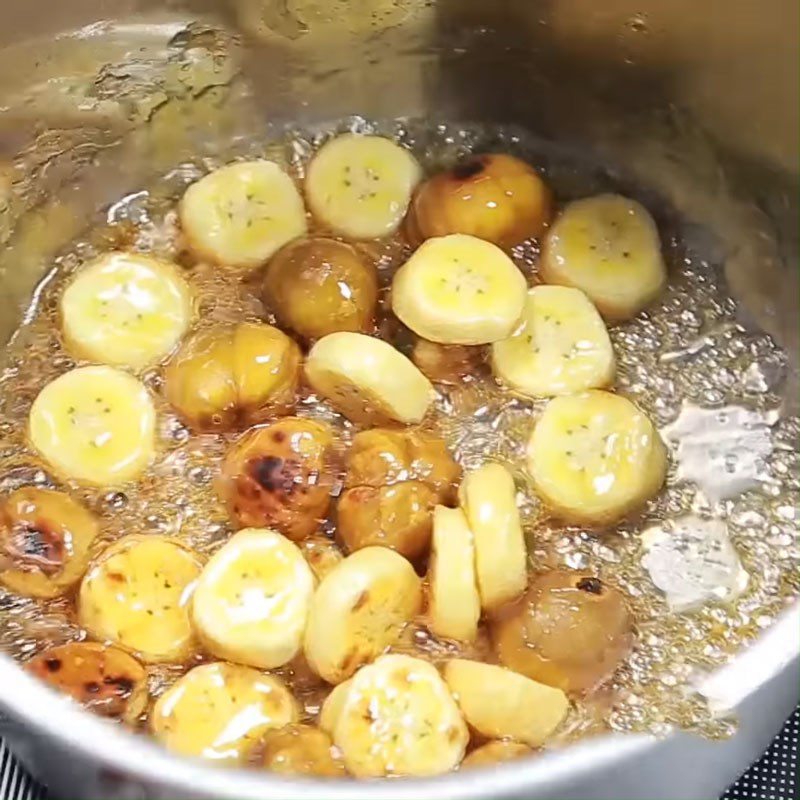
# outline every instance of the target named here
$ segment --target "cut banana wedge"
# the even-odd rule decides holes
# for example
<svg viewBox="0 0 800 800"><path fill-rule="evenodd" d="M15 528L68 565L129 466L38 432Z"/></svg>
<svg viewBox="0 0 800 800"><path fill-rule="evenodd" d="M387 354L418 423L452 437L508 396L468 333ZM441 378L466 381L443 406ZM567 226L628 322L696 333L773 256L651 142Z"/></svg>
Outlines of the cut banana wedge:
<svg viewBox="0 0 800 800"><path fill-rule="evenodd" d="M136 659L121 649L92 642L72 642L50 648L26 663L26 670L98 715L121 720L134 725L147 706L149 696L146 669Z"/></svg>
<svg viewBox="0 0 800 800"><path fill-rule="evenodd" d="M422 602L421 582L410 563L394 551L380 547L368 547L348 556L324 578L313 597L304 642L305 655L312 669L329 683L337 684L350 677L361 665L374 659L398 638L404 625L419 612Z"/></svg>
<svg viewBox="0 0 800 800"><path fill-rule="evenodd" d="M531 755L532 750L528 747L515 741L493 740L471 751L463 761L460 769L486 767L499 763L504 762Z"/></svg>
<svg viewBox="0 0 800 800"><path fill-rule="evenodd" d="M82 269L62 294L60 306L63 335L69 350L78 357L97 362L138 369L159 361L172 350L188 328L193 314L193 301L189 287L173 265L137 254L118 252L104 255Z"/></svg>
<svg viewBox="0 0 800 800"><path fill-rule="evenodd" d="M516 501L516 491L513 478L506 468L496 463L489 463L466 475L459 490L459 499L474 537L476 558L476 573L482 608L491 611L522 593L527 584L527 553Z"/></svg>
<svg viewBox="0 0 800 800"><path fill-rule="evenodd" d="M510 338L492 345L492 364L494 375L514 392L530 398L554 396L609 386L613 382L615 368L613 348L604 323L598 312L583 292L569 287L540 285L529 290L521 325Z"/></svg>
<svg viewBox="0 0 800 800"><path fill-rule="evenodd" d="M325 699L320 710L319 719L319 725L321 729L333 737L339 719L352 682L352 679L336 685Z"/></svg>
<svg viewBox="0 0 800 800"><path fill-rule="evenodd" d="M525 278L508 256L496 245L469 235L455 234L426 241L396 273L392 288L392 307L399 319L418 335L430 341L445 344L477 345L495 342L509 337L517 326L523 311L527 288Z"/></svg>
<svg viewBox="0 0 800 800"><path fill-rule="evenodd" d="M299 716L299 705L281 680L249 667L224 663L211 663L196 667L183 676L159 698L150 716L150 727L155 737L171 751L186 756L203 758L221 765L235 765L244 763L258 746L267 731L296 722Z"/></svg>
<svg viewBox="0 0 800 800"><path fill-rule="evenodd" d="M334 741L341 751L348 771L358 777L407 776L430 776L445 773L455 768L463 757L469 736L465 722L450 692L435 667L427 662L406 655L386 655L360 670L351 682L335 726Z"/></svg>
<svg viewBox="0 0 800 800"><path fill-rule="evenodd" d="M193 553L174 541L161 536L132 534L121 539L107 548L86 575L81 585L78 603L79 622L93 638L103 641L113 641L148 662L180 662L189 657L196 647L189 615L189 603L192 590L201 570L200 562Z"/></svg>
<svg viewBox="0 0 800 800"><path fill-rule="evenodd" d="M406 213L413 189L421 178L421 168L409 151L383 137L351 134L344 134L325 144L309 164L305 190L309 206L316 218L337 233L357 239L371 239L389 235L396 231Z"/></svg>
<svg viewBox="0 0 800 800"><path fill-rule="evenodd" d="M421 422L435 397L432 385L411 361L384 341L358 333L338 332L324 337L312 347L305 364L305 374L311 386L338 410L353 421L370 424L384 424L392 420L408 424Z"/></svg>
<svg viewBox="0 0 800 800"><path fill-rule="evenodd" d="M279 534L268 529L245 529L234 535L207 563L197 584L192 601L192 621L201 641L212 654L223 659L266 669L284 665L299 652L314 586L313 574L297 545Z"/></svg>
<svg viewBox="0 0 800 800"><path fill-rule="evenodd" d="M536 424L528 446L527 459L535 490L557 516L570 523L599 526L611 525L636 509L657 492L663 483L666 470L666 449L659 435L648 418L629 400L608 392L593 390L579 395L556 398L550 401Z"/></svg>
<svg viewBox="0 0 800 800"><path fill-rule="evenodd" d="M148 465L154 453L155 439L155 408L144 385L131 376L115 368L104 366L91 366L75 369L62 375L44 387L35 400L30 411L28 432L31 444L60 475L93 485L114 486L136 478Z"/></svg>
<svg viewBox="0 0 800 800"><path fill-rule="evenodd" d="M510 738L533 747L541 746L562 722L569 708L569 702L563 691L537 682L503 667L470 660L452 659L444 668L444 678L469 724L484 736L492 738Z"/></svg>
<svg viewBox="0 0 800 800"><path fill-rule="evenodd" d="M250 270L263 264L283 245L307 232L307 223L303 201L293 181L276 163L264 160L231 164L216 170L189 187L183 196L180 206L180 218L184 233L192 249L202 257L223 265L243 270Z"/></svg>
<svg viewBox="0 0 800 800"><path fill-rule="evenodd" d="M666 282L666 274L657 227L648 211L636 201L616 194L605 194L576 201L568 205L550 228L545 240L539 274L545 282L574 287L584 291L605 317L612 320L623 320L632 317L656 298L663 289Z"/></svg>
<svg viewBox="0 0 800 800"><path fill-rule="evenodd" d="M475 552L472 533L462 510L437 506L434 510L432 548L428 574L430 583L429 606L430 625L433 632L439 636L469 642L476 638L480 613L480 599L476 583Z"/></svg>

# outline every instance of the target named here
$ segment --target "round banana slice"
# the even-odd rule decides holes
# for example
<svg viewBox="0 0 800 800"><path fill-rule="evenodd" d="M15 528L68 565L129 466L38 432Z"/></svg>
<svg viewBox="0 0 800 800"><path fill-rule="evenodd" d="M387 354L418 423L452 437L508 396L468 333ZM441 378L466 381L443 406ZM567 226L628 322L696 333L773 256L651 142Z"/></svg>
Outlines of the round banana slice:
<svg viewBox="0 0 800 800"><path fill-rule="evenodd" d="M459 499L474 537L476 558L476 576L482 607L486 610L493 610L522 593L527 585L527 553L516 501L516 491L513 478L506 468L496 463L488 463L466 475L459 490Z"/></svg>
<svg viewBox="0 0 800 800"><path fill-rule="evenodd" d="M431 384L411 361L384 341L358 333L339 332L323 337L312 347L305 364L305 374L313 389L331 402L334 407L354 422L381 424L393 421L411 424L420 422L426 414L434 397L434 391Z"/></svg>
<svg viewBox="0 0 800 800"><path fill-rule="evenodd" d="M632 317L656 298L666 285L666 274L657 227L648 211L636 201L616 194L604 194L571 202L552 225L545 239L540 267L541 278L547 283L575 287L585 292L604 317L613 320L623 320Z"/></svg>
<svg viewBox="0 0 800 800"><path fill-rule="evenodd" d="M529 747L514 741L493 740L473 750L466 756L461 765L461 769L476 767L485 767L529 755L533 752Z"/></svg>
<svg viewBox="0 0 800 800"><path fill-rule="evenodd" d="M0 583L19 594L34 597L50 598L63 594L80 580L88 565L90 548L99 531L99 523L89 511L65 493L41 488L23 487L10 494L0 506L0 557L4 565L0 569Z"/></svg>
<svg viewBox="0 0 800 800"><path fill-rule="evenodd" d="M299 708L296 700L280 679L246 666L217 662L194 667L160 697L150 714L150 727L156 739L173 752L186 756L203 758L221 765L238 765L247 761L268 730L285 726L298 720Z"/></svg>
<svg viewBox="0 0 800 800"><path fill-rule="evenodd" d="M410 563L395 551L380 547L367 547L348 556L323 579L313 597L304 642L305 655L312 669L329 683L337 684L347 679L363 664L371 661L398 638L404 625L418 613L422 604L421 582Z"/></svg>
<svg viewBox="0 0 800 800"><path fill-rule="evenodd" d="M430 341L445 344L477 345L495 342L509 337L518 325L525 304L527 287L525 278L510 258L496 245L469 235L454 234L426 241L396 273L392 288L392 307L399 319L418 335Z"/></svg>
<svg viewBox="0 0 800 800"><path fill-rule="evenodd" d="M252 666L268 669L284 665L299 652L314 586L313 574L297 545L274 531L250 528L238 532L208 561L197 584L192 601L192 621L201 641L212 654L220 658Z"/></svg>
<svg viewBox="0 0 800 800"><path fill-rule="evenodd" d="M334 742L341 751L348 771L358 777L407 776L432 776L450 771L459 765L470 737L465 722L450 692L435 667L426 661L405 655L386 655L359 670L351 682L335 727Z"/></svg>
<svg viewBox="0 0 800 800"><path fill-rule="evenodd" d="M510 738L535 747L542 745L562 722L569 708L569 702L563 691L537 682L503 667L476 661L453 659L444 668L444 678L469 724L482 735L492 738Z"/></svg>
<svg viewBox="0 0 800 800"><path fill-rule="evenodd" d="M555 398L549 402L536 424L528 445L527 459L535 490L556 515L568 523L601 526L613 524L642 505L660 489L665 479L667 459L665 446L651 422L633 403L621 396L599 390L594 390L578 395Z"/></svg>
<svg viewBox="0 0 800 800"><path fill-rule="evenodd" d="M146 707L149 696L146 670L136 659L121 649L92 642L74 642L50 648L26 663L27 670L56 689L71 697L89 710L102 716L119 719L133 725Z"/></svg>
<svg viewBox="0 0 800 800"><path fill-rule="evenodd" d="M593 388L603 388L613 383L615 370L614 353L608 332L598 312L583 292L569 287L540 285L529 290L521 325L511 337L492 345L492 365L494 374L514 392L532 398L570 394Z"/></svg>
<svg viewBox="0 0 800 800"><path fill-rule="evenodd" d="M97 362L139 369L159 361L172 350L188 328L193 314L193 299L189 287L172 264L134 253L117 252L104 255L83 268L65 290L61 298L60 307L63 335L68 348L76 356Z"/></svg>
<svg viewBox="0 0 800 800"><path fill-rule="evenodd" d="M180 220L185 235L192 249L202 257L223 265L243 270L251 270L263 264L283 245L307 232L307 223L303 200L293 181L276 163L264 159L231 164L214 171L189 187L180 202Z"/></svg>
<svg viewBox="0 0 800 800"><path fill-rule="evenodd" d="M357 239L371 239L390 235L396 231L406 213L413 189L421 178L420 166L408 150L383 137L352 134L344 134L326 143L314 157L309 165L305 188L308 204L315 217L337 233Z"/></svg>
<svg viewBox="0 0 800 800"><path fill-rule="evenodd" d="M181 662L194 652L195 642L189 615L189 604L192 591L201 571L201 565L194 554L177 543L161 536L132 534L121 539L107 548L86 575L81 585L78 602L79 623L96 639L115 642L147 662Z"/></svg>
<svg viewBox="0 0 800 800"><path fill-rule="evenodd" d="M472 533L463 510L437 506L434 510L432 547L428 573L430 585L429 604L430 628L438 636L469 642L476 638L480 613L480 599L476 583L475 552Z"/></svg>
<svg viewBox="0 0 800 800"><path fill-rule="evenodd" d="M98 486L113 486L135 479L148 465L154 453L155 441L155 408L144 385L128 374L109 366L90 366L75 369L60 376L45 386L35 400L30 411L28 432L31 444L54 469L65 477Z"/></svg>

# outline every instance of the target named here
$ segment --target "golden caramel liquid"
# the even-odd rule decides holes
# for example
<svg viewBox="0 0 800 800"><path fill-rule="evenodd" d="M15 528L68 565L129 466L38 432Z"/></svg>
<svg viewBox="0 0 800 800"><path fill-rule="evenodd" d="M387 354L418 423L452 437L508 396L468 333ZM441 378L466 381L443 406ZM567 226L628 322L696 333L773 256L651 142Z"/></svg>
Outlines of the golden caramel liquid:
<svg viewBox="0 0 800 800"><path fill-rule="evenodd" d="M698 246L695 231L655 197L623 183L609 170L554 151L516 130L401 120L378 123L353 118L321 131L292 130L271 143L251 141L213 159L181 164L117 202L57 258L6 353L0 378L0 495L26 484L65 488L99 515L103 530L94 552L128 533L154 533L172 536L206 556L220 546L233 531L213 486L224 452L237 435L193 435L162 399L162 367L148 369L141 377L155 396L158 414L158 457L142 480L115 492L89 489L58 480L26 445L25 426L31 403L46 383L78 364L63 347L57 311L60 294L72 275L90 258L114 248L129 248L179 262L198 299L197 328L230 321L270 319L259 299L259 273L248 279L196 260L183 248L175 208L187 184L242 152L277 160L302 184L306 164L320 144L333 133L347 129L386 134L410 147L428 172L473 152L507 152L523 157L541 171L560 203L600 191L619 190L642 199L658 220L669 270L669 286L653 306L633 320L610 328L618 365L616 389L638 403L661 428L692 407L715 409L738 406L766 416L769 454L738 495L712 505L693 483L680 479L675 447L667 485L638 517L600 535L551 521L534 496L524 466L524 448L542 403L516 400L497 386L485 362L460 385L438 387L436 409L425 425L444 437L466 470L494 458L507 464L516 476L532 569L577 568L593 571L628 594L637 625L636 647L609 687L575 708L560 740L603 729L662 732L673 723L712 736L729 735L735 722L712 715L693 686L699 675L721 664L763 629L800 590L797 520L800 515L800 472L796 447L800 424L797 418L777 416L787 359L770 337L739 322L736 302L727 294L721 270ZM712 603L689 613L672 613L641 563L640 531L654 523L690 512L724 518L750 580L744 593L730 604ZM0 591L0 647L22 661L50 645L81 638L72 597L37 602ZM363 246L377 261L381 283L380 334L407 353L412 339L387 313L386 292L393 273L410 251L400 237ZM492 659L484 630L475 646L467 649L431 637L422 619L407 628L395 649L437 661L457 654ZM300 663L281 669L313 721L327 689ZM352 426L308 392L301 399L296 413L332 422L345 449ZM537 282L538 243L532 240L514 249L513 256L531 284ZM193 664L149 667L151 688L155 697ZM332 524L326 523L318 535L332 538Z"/></svg>

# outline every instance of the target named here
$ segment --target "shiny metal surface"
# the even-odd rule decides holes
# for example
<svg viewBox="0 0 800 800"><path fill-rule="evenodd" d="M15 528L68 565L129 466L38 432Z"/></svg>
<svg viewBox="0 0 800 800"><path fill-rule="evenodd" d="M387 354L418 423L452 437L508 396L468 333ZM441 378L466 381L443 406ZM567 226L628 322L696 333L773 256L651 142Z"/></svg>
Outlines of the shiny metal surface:
<svg viewBox="0 0 800 800"><path fill-rule="evenodd" d="M750 0L640 0L436 0L240 0L185 3L153 0L66 0L59 4L30 0L0 6L0 288L0 340L9 334L53 253L76 234L89 214L149 173L201 149L206 136L235 135L242 128L294 120L322 120L359 112L370 116L425 115L516 123L604 160L624 164L631 175L661 192L679 210L709 229L725 251L728 282L751 316L783 344L797 369L798 299L798 5L791 0L755 3ZM0 706L10 715L4 734L30 770L61 796L88 798L332 798L575 798L707 798L717 796L765 747L797 702L800 684L800 609L796 605L756 643L703 687L720 711L736 710L742 723L733 739L713 743L678 731L662 739L608 737L525 762L429 781L394 781L378 784L289 782L269 775L215 770L172 758L148 742L79 712L26 676L10 660L0 657ZM168 79L151 78L165 68L174 37L195 19L212 19L237 35L224 46L236 56L192 73L197 81L182 95ZM228 86L235 71L247 82L246 96L233 98L236 114L204 105L213 86ZM151 112L173 98L191 113L156 118ZM63 92L69 82L92 87L87 95ZM11 181L25 190L11 196Z"/></svg>

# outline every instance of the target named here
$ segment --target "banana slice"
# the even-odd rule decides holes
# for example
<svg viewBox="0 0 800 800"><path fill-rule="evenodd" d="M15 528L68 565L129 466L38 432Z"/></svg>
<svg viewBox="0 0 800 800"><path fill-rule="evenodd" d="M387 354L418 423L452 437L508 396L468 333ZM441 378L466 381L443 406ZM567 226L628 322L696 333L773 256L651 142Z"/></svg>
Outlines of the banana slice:
<svg viewBox="0 0 800 800"><path fill-rule="evenodd" d="M469 736L465 722L445 683L434 666L420 659L404 655L385 655L360 670L351 681L335 726L334 743L341 750L347 771L358 777L407 776L432 776L450 771L458 765L463 757Z"/></svg>
<svg viewBox="0 0 800 800"><path fill-rule="evenodd" d="M492 345L492 365L495 376L517 393L532 398L575 393L589 389L606 387L613 383L615 368L613 347L602 318L583 292L569 287L540 285L529 290L521 325L511 337Z"/></svg>
<svg viewBox="0 0 800 800"><path fill-rule="evenodd" d="M569 702L563 691L537 682L503 667L480 662L454 658L445 665L444 679L455 698L467 722L481 734L491 738L511 738L533 747L541 746L562 722L569 708Z"/></svg>
<svg viewBox="0 0 800 800"><path fill-rule="evenodd" d="M297 545L272 530L251 528L238 532L208 561L197 583L192 602L192 621L201 641L212 654L220 658L252 666L268 669L284 665L299 652L314 586L313 574Z"/></svg>
<svg viewBox="0 0 800 800"><path fill-rule="evenodd" d="M380 547L366 547L347 557L324 578L313 597L304 642L305 655L312 669L326 681L336 684L346 680L363 664L372 660L397 639L404 625L419 612L422 602L421 582L410 563L394 551Z"/></svg>
<svg viewBox="0 0 800 800"><path fill-rule="evenodd" d="M194 651L195 642L189 615L189 603L192 591L201 571L201 565L194 554L177 543L161 536L132 534L121 539L107 548L86 575L81 585L78 603L79 622L93 638L115 642L147 662L181 662Z"/></svg>
<svg viewBox="0 0 800 800"><path fill-rule="evenodd" d="M323 337L312 348L305 363L305 375L313 388L352 421L375 424L384 424L393 420L407 424L418 423L424 418L434 397L434 391L431 384L411 361L384 341L358 333L340 332Z"/></svg>
<svg viewBox="0 0 800 800"><path fill-rule="evenodd" d="M657 227L648 211L636 201L616 194L605 194L571 202L552 225L545 239L539 273L544 282L574 287L584 291L606 319L623 320L632 317L656 298L666 285L666 274Z"/></svg>
<svg viewBox="0 0 800 800"><path fill-rule="evenodd" d="M413 189L421 178L421 168L411 153L402 147L383 137L352 134L344 134L326 143L314 157L309 165L305 188L308 205L316 218L337 233L357 239L371 239L390 235L396 231L406 213Z"/></svg>
<svg viewBox="0 0 800 800"><path fill-rule="evenodd" d="M593 390L579 395L555 398L549 402L536 424L528 445L527 459L535 490L556 515L569 523L600 526L613 524L640 506L660 489L665 477L667 459L665 446L649 419L629 400L606 391Z"/></svg>
<svg viewBox="0 0 800 800"><path fill-rule="evenodd" d="M154 454L155 442L155 408L144 385L128 374L109 366L90 366L75 369L60 376L45 386L34 401L29 416L29 438L32 445L59 473L84 483L100 486L114 486L134 479L146 468Z"/></svg>
<svg viewBox="0 0 800 800"><path fill-rule="evenodd" d="M524 309L527 287L525 278L508 256L496 245L469 235L454 234L427 240L395 274L392 289L392 307L399 319L418 335L430 341L445 344L479 345L506 339L516 328Z"/></svg>
<svg viewBox="0 0 800 800"><path fill-rule="evenodd" d="M78 357L102 363L139 369L159 361L172 350L188 328L193 314L193 299L189 287L173 265L148 257L132 253L116 252L104 255L84 267L65 290L61 298L60 307L63 335L68 348Z"/></svg>
<svg viewBox="0 0 800 800"><path fill-rule="evenodd" d="M120 719L133 725L145 709L149 698L146 670L136 659L121 649L92 642L72 642L63 645L50 648L27 662L26 669L38 678L67 695L91 711L105 717Z"/></svg>
<svg viewBox="0 0 800 800"><path fill-rule="evenodd" d="M507 469L496 463L489 463L466 475L459 490L459 499L474 537L476 558L476 573L482 608L491 611L522 593L527 585L527 553L516 501L516 491L513 478Z"/></svg>
<svg viewBox="0 0 800 800"><path fill-rule="evenodd" d="M530 755L532 751L529 747L514 741L493 740L483 745L470 752L462 762L461 768L484 767Z"/></svg>
<svg viewBox="0 0 800 800"><path fill-rule="evenodd" d="M303 201L293 181L276 163L264 160L231 164L214 171L189 187L180 202L180 218L184 233L192 249L202 257L223 265L243 270L251 270L263 264L283 245L307 232L307 223Z"/></svg>
<svg viewBox="0 0 800 800"><path fill-rule="evenodd" d="M65 493L32 487L23 487L10 494L0 506L0 558L4 562L0 572L0 583L19 594L34 597L51 598L63 594L80 581L88 565L90 548L100 529L97 519L85 508Z"/></svg>
<svg viewBox="0 0 800 800"><path fill-rule="evenodd" d="M221 765L237 765L247 761L268 730L285 726L298 720L299 708L296 700L280 679L249 667L225 663L210 663L193 668L160 697L150 714L150 727L156 739L173 752L186 756L203 758Z"/></svg>
<svg viewBox="0 0 800 800"><path fill-rule="evenodd" d="M476 638L480 613L480 598L477 590L473 536L463 511L438 505L434 510L432 548L428 572L430 585L429 604L430 625L433 632L440 636L457 640L470 642Z"/></svg>

